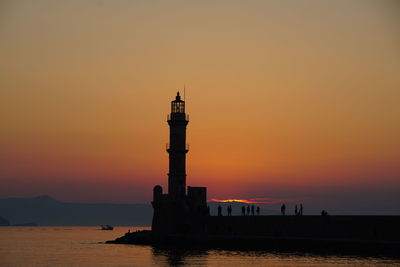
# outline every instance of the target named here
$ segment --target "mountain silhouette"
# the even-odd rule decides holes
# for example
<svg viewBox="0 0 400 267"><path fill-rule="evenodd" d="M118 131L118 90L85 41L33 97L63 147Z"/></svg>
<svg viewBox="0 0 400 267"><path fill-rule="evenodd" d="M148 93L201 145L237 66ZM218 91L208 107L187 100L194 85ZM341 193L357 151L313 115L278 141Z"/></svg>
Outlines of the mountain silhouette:
<svg viewBox="0 0 400 267"><path fill-rule="evenodd" d="M0 216L0 226L9 226L10 224L8 220Z"/></svg>
<svg viewBox="0 0 400 267"><path fill-rule="evenodd" d="M100 225L104 224L119 225L150 226L153 213L153 210L150 204L133 204L85 203L62 202L46 195L30 198L0 198L0 215L8 219L0 220L0 225L17 224L35 223L39 225L71 225ZM247 206L248 204L233 202L208 202L211 214L216 215L218 206L221 205L223 215L226 215L226 206L231 205L233 210L232 215L240 215L242 206ZM272 210L261 209L261 215L278 215L279 212Z"/></svg>
<svg viewBox="0 0 400 267"><path fill-rule="evenodd" d="M121 225L147 226L151 224L152 208L149 204L120 204L98 203L93 204L87 203L73 203L61 202L45 195L32 198L0 198L0 214L5 217L13 224L23 224L29 222L33 222L39 225L83 225L100 225L104 224Z"/></svg>

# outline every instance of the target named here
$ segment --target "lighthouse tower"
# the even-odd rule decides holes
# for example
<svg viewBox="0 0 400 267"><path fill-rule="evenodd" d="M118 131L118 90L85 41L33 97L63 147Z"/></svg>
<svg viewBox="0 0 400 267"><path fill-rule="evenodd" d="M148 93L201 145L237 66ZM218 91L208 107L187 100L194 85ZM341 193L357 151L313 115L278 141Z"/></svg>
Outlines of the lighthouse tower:
<svg viewBox="0 0 400 267"><path fill-rule="evenodd" d="M172 198L179 199L183 199L186 194L186 154L188 151L186 144L186 127L188 123L188 117L185 112L185 102L181 98L179 92L178 92L175 99L171 103L171 112L168 116L168 122L170 129L170 141L168 146L167 144L167 151L169 154L169 162L168 185L168 193Z"/></svg>
<svg viewBox="0 0 400 267"><path fill-rule="evenodd" d="M205 224L208 214L206 198L206 187L194 187L188 186L186 189L186 154L188 150L186 143L186 128L188 124L188 117L185 112L185 103L178 92L175 98L171 103L171 111L168 117L168 122L170 130L169 144L167 146L167 151L169 155L168 190L168 194L163 194L163 190L160 185L156 185L153 190L153 198L152 205L154 210L152 224L152 231L165 234L176 233L200 233L205 231Z"/></svg>

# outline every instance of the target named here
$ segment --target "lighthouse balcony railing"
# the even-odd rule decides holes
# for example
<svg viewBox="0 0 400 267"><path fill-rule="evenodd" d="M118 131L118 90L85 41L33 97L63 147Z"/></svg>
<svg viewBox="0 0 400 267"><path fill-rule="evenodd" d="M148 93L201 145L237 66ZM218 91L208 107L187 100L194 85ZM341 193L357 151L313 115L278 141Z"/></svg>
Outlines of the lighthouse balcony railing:
<svg viewBox="0 0 400 267"><path fill-rule="evenodd" d="M186 121L189 121L189 115L187 114L186 113L184 117ZM170 113L169 115L168 113L167 118L168 121L172 119L172 117Z"/></svg>
<svg viewBox="0 0 400 267"><path fill-rule="evenodd" d="M166 149L168 152L171 148L170 143L166 143ZM185 143L185 150L188 151L189 151L190 144L189 146L188 142L186 145Z"/></svg>

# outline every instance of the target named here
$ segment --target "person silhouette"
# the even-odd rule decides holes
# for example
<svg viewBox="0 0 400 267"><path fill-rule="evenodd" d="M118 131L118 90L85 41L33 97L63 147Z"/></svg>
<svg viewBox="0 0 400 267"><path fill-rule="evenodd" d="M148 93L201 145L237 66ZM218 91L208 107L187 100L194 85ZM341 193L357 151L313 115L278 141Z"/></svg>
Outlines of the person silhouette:
<svg viewBox="0 0 400 267"><path fill-rule="evenodd" d="M281 214L284 215L285 215L285 212L286 208L285 204L282 204L281 209Z"/></svg>
<svg viewBox="0 0 400 267"><path fill-rule="evenodd" d="M303 206L301 203L300 206L299 215L303 215Z"/></svg>
<svg viewBox="0 0 400 267"><path fill-rule="evenodd" d="M259 217L260 213L260 208L261 207L257 206L256 211L256 212Z"/></svg>
<svg viewBox="0 0 400 267"><path fill-rule="evenodd" d="M242 206L241 210L242 212L242 216L245 216L245 206Z"/></svg>
<svg viewBox="0 0 400 267"><path fill-rule="evenodd" d="M227 208L228 217L229 216L231 216L232 210L232 208L230 204Z"/></svg>
<svg viewBox="0 0 400 267"><path fill-rule="evenodd" d="M253 217L255 214L255 208L253 204L251 207L251 213Z"/></svg>
<svg viewBox="0 0 400 267"><path fill-rule="evenodd" d="M250 206L247 206L247 215L250 215Z"/></svg>
<svg viewBox="0 0 400 267"><path fill-rule="evenodd" d="M295 215L298 215L298 208L296 203L295 208Z"/></svg>
<svg viewBox="0 0 400 267"><path fill-rule="evenodd" d="M222 216L222 208L220 204L218 207L218 216Z"/></svg>

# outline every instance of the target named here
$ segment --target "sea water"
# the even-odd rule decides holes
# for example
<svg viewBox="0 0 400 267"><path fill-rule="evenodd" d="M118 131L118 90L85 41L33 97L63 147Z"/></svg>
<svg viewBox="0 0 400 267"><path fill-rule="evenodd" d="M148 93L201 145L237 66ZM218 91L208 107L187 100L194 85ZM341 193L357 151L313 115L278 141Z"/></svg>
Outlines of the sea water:
<svg viewBox="0 0 400 267"><path fill-rule="evenodd" d="M253 267L260 266L394 266L400 266L400 259L352 256L323 255L270 252L266 251L235 251L208 249L199 250L171 249L157 249L150 246L110 244L105 244L105 240L112 240L125 234L128 230L132 231L149 228L129 227L117 227L112 231L101 231L99 227L53 226L46 227L0 227L0 266L136 266L140 267L153 266L219 266L249 266Z"/></svg>

